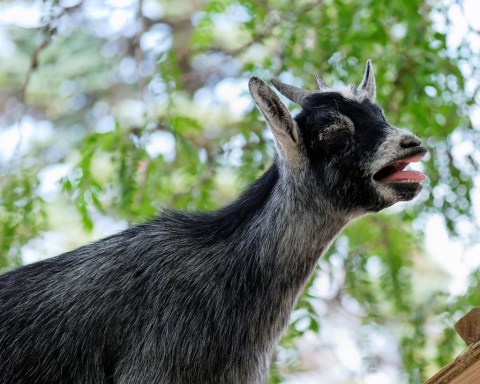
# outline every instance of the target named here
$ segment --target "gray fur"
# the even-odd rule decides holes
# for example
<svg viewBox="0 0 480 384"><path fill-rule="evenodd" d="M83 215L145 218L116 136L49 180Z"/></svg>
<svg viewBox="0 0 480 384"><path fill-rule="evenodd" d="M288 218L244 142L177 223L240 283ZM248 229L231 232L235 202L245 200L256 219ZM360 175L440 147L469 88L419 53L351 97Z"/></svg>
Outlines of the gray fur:
<svg viewBox="0 0 480 384"><path fill-rule="evenodd" d="M425 153L414 140L401 142L406 136L385 121L378 107L367 100L346 98L342 92L315 92L283 91L302 104L303 111L293 119L276 94L261 80L252 77L249 84L252 95L274 134L278 154L270 168L232 204L218 211L206 213L165 212L149 222L59 256L9 272L0 277L0 384L260 384L266 382L273 351L287 325L290 314L302 289L312 273L319 258L346 224L360 215L382 209L398 201L411 199L419 192L420 186L377 184L372 175L390 162L412 151Z"/></svg>

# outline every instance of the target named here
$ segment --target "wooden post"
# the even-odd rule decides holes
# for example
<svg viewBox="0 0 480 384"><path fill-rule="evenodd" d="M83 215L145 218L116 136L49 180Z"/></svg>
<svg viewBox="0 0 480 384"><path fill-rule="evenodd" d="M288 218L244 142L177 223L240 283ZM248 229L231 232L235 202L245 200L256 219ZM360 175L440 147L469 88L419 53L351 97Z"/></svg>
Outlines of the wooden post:
<svg viewBox="0 0 480 384"><path fill-rule="evenodd" d="M466 343L468 348L453 361L431 378L424 384L480 384L480 308L473 309L458 321L454 327L458 334Z"/></svg>

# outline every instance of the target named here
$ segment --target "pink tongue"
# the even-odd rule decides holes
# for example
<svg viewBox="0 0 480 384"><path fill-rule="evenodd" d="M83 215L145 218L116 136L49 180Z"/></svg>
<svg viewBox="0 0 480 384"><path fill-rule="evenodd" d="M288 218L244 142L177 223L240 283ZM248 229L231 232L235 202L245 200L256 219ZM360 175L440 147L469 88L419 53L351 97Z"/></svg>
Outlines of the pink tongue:
<svg viewBox="0 0 480 384"><path fill-rule="evenodd" d="M391 181L400 181L411 180L420 181L425 179L427 177L421 173L417 171L413 171L409 170L411 171L399 171L392 174L386 177L381 180L382 182Z"/></svg>

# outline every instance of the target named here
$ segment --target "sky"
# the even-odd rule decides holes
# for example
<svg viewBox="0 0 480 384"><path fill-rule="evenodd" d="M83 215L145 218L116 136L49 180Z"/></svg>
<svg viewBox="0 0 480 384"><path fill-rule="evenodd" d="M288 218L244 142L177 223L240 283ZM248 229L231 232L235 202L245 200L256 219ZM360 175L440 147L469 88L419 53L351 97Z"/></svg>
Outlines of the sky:
<svg viewBox="0 0 480 384"><path fill-rule="evenodd" d="M427 220L425 227L425 250L431 257L451 278L448 289L455 295L463 293L467 286L466 280L471 271L480 265L480 245L471 245L459 240L450 240L442 217L434 215ZM445 15L434 15L434 21L437 29L448 31L447 42L451 55L454 55L459 45L466 38L477 53L480 53L480 34L469 34L468 24L476 30L480 30L480 0L466 0L462 2L451 2L450 10L447 16L449 23L448 29ZM471 142L457 141L456 146L456 158L461 161L461 157L468 153L478 152ZM480 177L475 180L476 188L472 197L477 219L480 219ZM471 76L471 69L466 62L461 68L462 72L468 77L472 89L476 88L479 80ZM475 105L471 112L472 123L476 128L480 128L480 109ZM466 233L469 228L465 228Z"/></svg>

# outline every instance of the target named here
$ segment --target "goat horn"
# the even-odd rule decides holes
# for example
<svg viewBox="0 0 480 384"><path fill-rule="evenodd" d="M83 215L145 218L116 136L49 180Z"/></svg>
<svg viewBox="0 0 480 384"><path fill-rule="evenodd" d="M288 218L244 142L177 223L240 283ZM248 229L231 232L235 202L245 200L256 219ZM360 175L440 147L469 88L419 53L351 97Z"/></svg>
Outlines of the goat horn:
<svg viewBox="0 0 480 384"><path fill-rule="evenodd" d="M366 91L369 98L372 102L375 101L376 93L376 87L374 74L370 58L369 60L367 60L365 72L364 76L361 83L358 88L360 90Z"/></svg>
<svg viewBox="0 0 480 384"><path fill-rule="evenodd" d="M314 73L318 86L319 90L321 91L329 88L329 87L326 82L321 79L318 73Z"/></svg>
<svg viewBox="0 0 480 384"><path fill-rule="evenodd" d="M302 101L306 96L310 95L311 92L302 89L291 85L285 84L275 79L271 79L272 83L277 90L291 101L301 106Z"/></svg>

